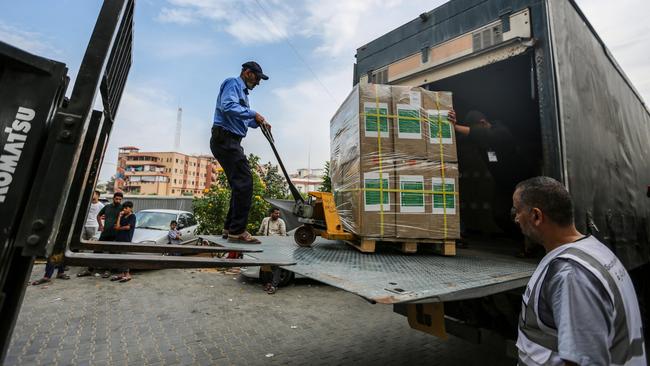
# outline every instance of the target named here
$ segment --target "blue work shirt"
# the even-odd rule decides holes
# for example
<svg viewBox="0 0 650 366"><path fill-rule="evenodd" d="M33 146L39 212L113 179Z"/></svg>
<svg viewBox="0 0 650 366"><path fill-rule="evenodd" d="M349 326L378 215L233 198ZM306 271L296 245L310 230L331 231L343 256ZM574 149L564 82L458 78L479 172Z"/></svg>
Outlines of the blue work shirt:
<svg viewBox="0 0 650 366"><path fill-rule="evenodd" d="M249 107L248 94L248 90L243 80L239 77L227 78L221 85L216 104L213 126L217 126L237 135L244 137L246 136L248 127L257 128L258 124L255 120L256 112Z"/></svg>

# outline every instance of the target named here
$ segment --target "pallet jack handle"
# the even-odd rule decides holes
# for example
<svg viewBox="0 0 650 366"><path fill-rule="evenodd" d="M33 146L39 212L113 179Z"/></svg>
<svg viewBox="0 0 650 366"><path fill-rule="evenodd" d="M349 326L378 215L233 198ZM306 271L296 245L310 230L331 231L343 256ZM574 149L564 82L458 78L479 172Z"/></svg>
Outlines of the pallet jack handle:
<svg viewBox="0 0 650 366"><path fill-rule="evenodd" d="M267 140L270 144L273 151L280 166L287 182L292 195L296 203L303 203L305 202L302 196L292 182L290 178L275 146L273 136L270 130L263 123L260 127L263 134Z"/></svg>

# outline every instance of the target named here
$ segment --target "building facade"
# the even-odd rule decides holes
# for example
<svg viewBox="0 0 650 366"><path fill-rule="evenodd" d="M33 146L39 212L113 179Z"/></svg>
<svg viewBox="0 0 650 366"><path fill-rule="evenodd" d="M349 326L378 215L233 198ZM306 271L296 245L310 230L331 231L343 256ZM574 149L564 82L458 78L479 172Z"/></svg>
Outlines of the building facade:
<svg viewBox="0 0 650 366"><path fill-rule="evenodd" d="M119 148L117 168L114 187L116 192L120 191L128 194L174 196L202 196L204 189L209 188L216 179L216 175L221 168L216 160L211 156L195 156L174 152L141 152L138 147L127 146Z"/></svg>
<svg viewBox="0 0 650 366"><path fill-rule="evenodd" d="M324 174L324 169L308 169L304 168L302 169L298 169L297 173L290 175L291 180L297 189L302 193L306 193L310 191L316 191L322 186L322 182Z"/></svg>

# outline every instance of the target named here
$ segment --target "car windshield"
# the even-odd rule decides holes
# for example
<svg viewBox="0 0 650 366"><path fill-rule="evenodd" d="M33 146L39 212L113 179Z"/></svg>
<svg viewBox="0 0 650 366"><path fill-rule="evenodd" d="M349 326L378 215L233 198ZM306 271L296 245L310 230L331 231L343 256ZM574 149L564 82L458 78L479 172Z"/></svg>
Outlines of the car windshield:
<svg viewBox="0 0 650 366"><path fill-rule="evenodd" d="M148 211L141 211L136 213L136 228L148 229L167 230L169 229L170 223L172 220L176 220L177 215L173 213L169 213Z"/></svg>

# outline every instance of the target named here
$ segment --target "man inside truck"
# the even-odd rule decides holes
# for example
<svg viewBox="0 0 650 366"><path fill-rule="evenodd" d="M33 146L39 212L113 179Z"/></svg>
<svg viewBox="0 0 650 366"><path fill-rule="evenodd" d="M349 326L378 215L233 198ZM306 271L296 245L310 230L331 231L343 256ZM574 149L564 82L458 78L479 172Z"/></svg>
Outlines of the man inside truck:
<svg viewBox="0 0 650 366"><path fill-rule="evenodd" d="M561 183L549 177L535 177L519 183L513 195L513 211L515 220L523 233L542 245L547 252L529 281L524 293L520 318L517 345L519 352L519 363L525 365L646 365L641 316L635 291L630 277L620 260L602 243L592 236L582 234L575 228L573 203L569 193Z"/></svg>
<svg viewBox="0 0 650 366"><path fill-rule="evenodd" d="M455 131L459 136L459 140L465 140L476 146L483 161L494 181L494 189L491 207L494 221L503 232L519 239L520 235L517 227L513 224L510 211L512 205L511 196L517 183L534 175L532 169L533 165L519 142L504 123L490 120L481 112L475 110L468 112L463 121L458 121L454 110L450 110L449 115L449 120L454 126ZM526 247L523 254L526 254Z"/></svg>

